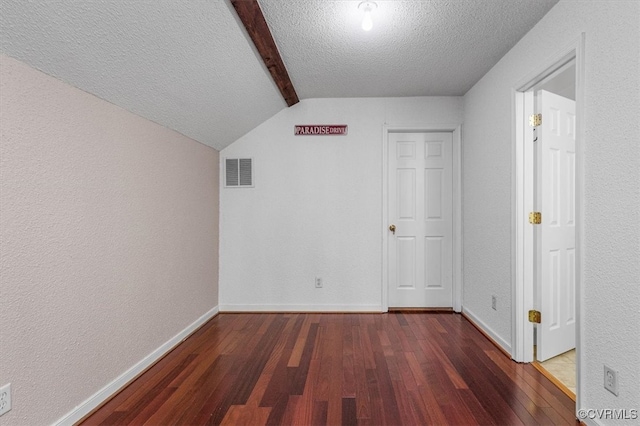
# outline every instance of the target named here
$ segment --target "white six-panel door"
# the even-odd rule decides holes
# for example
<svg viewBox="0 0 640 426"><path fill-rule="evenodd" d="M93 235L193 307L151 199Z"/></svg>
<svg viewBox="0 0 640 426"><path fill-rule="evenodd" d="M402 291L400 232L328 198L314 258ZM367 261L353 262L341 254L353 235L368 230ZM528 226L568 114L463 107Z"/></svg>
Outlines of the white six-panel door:
<svg viewBox="0 0 640 426"><path fill-rule="evenodd" d="M576 142L575 101L542 90L537 93L538 108L542 115L542 124L537 130L538 142L538 191L539 209L542 214L542 223L538 227L539 284L538 301L541 318L537 335L537 360L543 361L569 350L575 348L576 306L575 296L576 268L575 233L576 222L575 199L575 148Z"/></svg>
<svg viewBox="0 0 640 426"><path fill-rule="evenodd" d="M395 226L395 233L389 230L388 259L389 307L453 307L453 244L452 132L436 133L389 133L388 215L390 224Z"/></svg>

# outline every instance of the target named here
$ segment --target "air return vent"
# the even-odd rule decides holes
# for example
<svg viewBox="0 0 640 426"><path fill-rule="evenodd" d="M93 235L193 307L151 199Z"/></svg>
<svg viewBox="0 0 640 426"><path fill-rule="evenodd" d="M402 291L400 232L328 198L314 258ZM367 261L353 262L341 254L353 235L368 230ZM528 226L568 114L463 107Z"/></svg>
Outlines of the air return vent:
<svg viewBox="0 0 640 426"><path fill-rule="evenodd" d="M225 187L253 187L252 163L252 159L248 158L239 159L235 158L227 158L225 161Z"/></svg>

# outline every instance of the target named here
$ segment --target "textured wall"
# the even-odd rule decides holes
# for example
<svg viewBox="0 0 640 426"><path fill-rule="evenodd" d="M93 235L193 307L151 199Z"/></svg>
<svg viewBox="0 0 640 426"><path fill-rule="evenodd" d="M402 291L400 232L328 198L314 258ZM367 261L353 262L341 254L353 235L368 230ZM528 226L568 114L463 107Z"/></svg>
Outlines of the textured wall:
<svg viewBox="0 0 640 426"><path fill-rule="evenodd" d="M1 384L12 382L14 409L0 419L1 424L51 424L217 305L218 152L43 74L12 58L1 56L0 169L0 210L1 250L0 312Z"/></svg>
<svg viewBox="0 0 640 426"><path fill-rule="evenodd" d="M511 90L516 83L531 73L558 48L576 40L582 32L586 32L585 121L584 157L584 289L582 303L586 316L584 322L581 400L584 408L637 408L640 400L640 339L637 332L640 327L640 176L640 128L637 121L640 110L640 1L560 1L465 97L464 176L464 304L506 340L511 341L511 298L510 247L512 238L511 213ZM603 388L603 363L620 371L620 394L617 398ZM498 312L490 309L491 294L497 294L499 299ZM602 423L617 424L611 420Z"/></svg>
<svg viewBox="0 0 640 426"><path fill-rule="evenodd" d="M323 99L307 100L278 114L222 151L221 157L250 157L254 158L255 189L222 189L221 197L220 266L220 309L299 309L303 310L352 309L379 310L381 306L382 210L382 124L460 124L462 117L462 97L440 98L352 99ZM348 136L293 136L294 124L348 124ZM324 289L314 289L314 279L317 275L324 279Z"/></svg>

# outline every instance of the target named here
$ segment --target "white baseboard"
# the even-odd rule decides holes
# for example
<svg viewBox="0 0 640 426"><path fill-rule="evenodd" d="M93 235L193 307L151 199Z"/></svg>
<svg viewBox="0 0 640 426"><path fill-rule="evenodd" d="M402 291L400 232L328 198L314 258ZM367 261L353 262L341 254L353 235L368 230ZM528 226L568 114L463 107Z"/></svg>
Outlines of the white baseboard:
<svg viewBox="0 0 640 426"><path fill-rule="evenodd" d="M54 423L54 425L72 425L79 421L113 395L119 391L156 362L200 327L209 320L218 314L220 308L216 306L195 321L126 371L114 380L78 406Z"/></svg>
<svg viewBox="0 0 640 426"><path fill-rule="evenodd" d="M510 344L501 337L492 329L487 324L477 317L474 313L467 309L468 308L463 307L462 310L463 314L467 316L474 324L482 330L499 346L505 351L509 354L512 354L512 349Z"/></svg>
<svg viewBox="0 0 640 426"><path fill-rule="evenodd" d="M256 304L242 305L229 304L225 305L221 304L219 307L221 312L307 312L330 313L368 312L382 313L383 310L381 305L306 305L296 305L292 304L280 305L260 305Z"/></svg>

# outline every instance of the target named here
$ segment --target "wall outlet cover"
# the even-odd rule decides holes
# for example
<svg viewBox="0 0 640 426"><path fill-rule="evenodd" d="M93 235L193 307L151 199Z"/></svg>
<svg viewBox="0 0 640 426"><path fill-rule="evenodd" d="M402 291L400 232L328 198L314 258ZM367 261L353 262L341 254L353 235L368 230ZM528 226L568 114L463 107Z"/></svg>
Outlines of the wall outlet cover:
<svg viewBox="0 0 640 426"><path fill-rule="evenodd" d="M614 370L606 365L604 365L604 387L609 391L618 397L619 392L618 389L618 372Z"/></svg>
<svg viewBox="0 0 640 426"><path fill-rule="evenodd" d="M5 385L0 388L0 416L11 410L11 383Z"/></svg>

